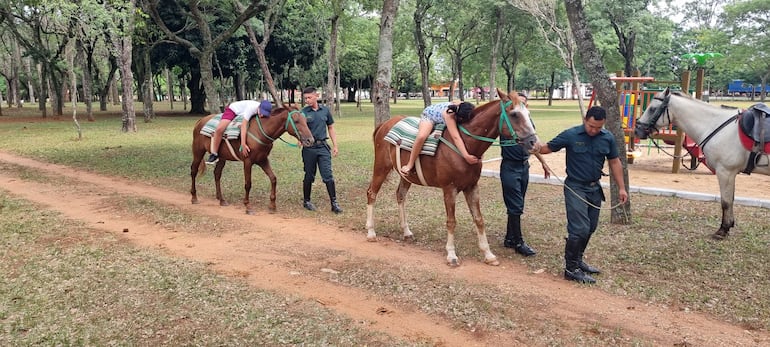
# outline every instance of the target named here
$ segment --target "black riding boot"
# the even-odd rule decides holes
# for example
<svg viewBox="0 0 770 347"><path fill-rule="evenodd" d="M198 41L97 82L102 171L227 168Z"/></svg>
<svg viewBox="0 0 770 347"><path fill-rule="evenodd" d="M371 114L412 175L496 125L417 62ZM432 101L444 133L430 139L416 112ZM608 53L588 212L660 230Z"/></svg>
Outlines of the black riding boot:
<svg viewBox="0 0 770 347"><path fill-rule="evenodd" d="M582 240L577 239L567 238L565 245L565 262L564 279L570 280L582 283L593 284L597 281L582 270L579 265L580 262L578 257L582 246Z"/></svg>
<svg viewBox="0 0 770 347"><path fill-rule="evenodd" d="M326 183L327 191L329 195L331 208L331 211L337 214L343 212L338 203L336 196L336 188L334 180Z"/></svg>
<svg viewBox="0 0 770 347"><path fill-rule="evenodd" d="M584 262L583 259L584 252L591 237L590 233L587 239L581 240L580 248L578 256L580 269L589 274L599 274L602 272L597 268L592 266Z"/></svg>
<svg viewBox="0 0 770 347"><path fill-rule="evenodd" d="M312 182L304 181L303 182L303 207L308 210L312 211L316 211L315 207L310 200L311 193L312 189Z"/></svg>
<svg viewBox="0 0 770 347"><path fill-rule="evenodd" d="M522 236L520 215L512 215L508 214L507 230L504 242L504 246L508 248L513 248L515 252L527 257L535 255L537 252L527 245Z"/></svg>

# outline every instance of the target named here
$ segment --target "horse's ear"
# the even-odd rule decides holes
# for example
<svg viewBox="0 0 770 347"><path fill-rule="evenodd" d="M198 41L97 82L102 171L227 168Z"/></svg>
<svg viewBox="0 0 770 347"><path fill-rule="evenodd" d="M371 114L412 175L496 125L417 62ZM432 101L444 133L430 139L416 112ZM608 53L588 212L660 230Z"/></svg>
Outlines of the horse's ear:
<svg viewBox="0 0 770 347"><path fill-rule="evenodd" d="M502 99L506 99L508 98L508 94L504 92L498 88L496 88L496 90L499 98L500 97Z"/></svg>
<svg viewBox="0 0 770 347"><path fill-rule="evenodd" d="M669 96L671 91L670 92L670 87L666 87L666 88L663 93L664 94L664 98L665 97Z"/></svg>

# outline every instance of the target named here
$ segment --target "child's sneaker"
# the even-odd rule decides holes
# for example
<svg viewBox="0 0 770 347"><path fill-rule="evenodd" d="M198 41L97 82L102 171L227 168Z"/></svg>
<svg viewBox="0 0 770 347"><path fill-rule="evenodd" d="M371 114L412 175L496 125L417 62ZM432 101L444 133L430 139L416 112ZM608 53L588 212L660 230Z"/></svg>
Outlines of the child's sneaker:
<svg viewBox="0 0 770 347"><path fill-rule="evenodd" d="M208 165L212 165L218 162L219 158L217 154L211 154L205 163Z"/></svg>

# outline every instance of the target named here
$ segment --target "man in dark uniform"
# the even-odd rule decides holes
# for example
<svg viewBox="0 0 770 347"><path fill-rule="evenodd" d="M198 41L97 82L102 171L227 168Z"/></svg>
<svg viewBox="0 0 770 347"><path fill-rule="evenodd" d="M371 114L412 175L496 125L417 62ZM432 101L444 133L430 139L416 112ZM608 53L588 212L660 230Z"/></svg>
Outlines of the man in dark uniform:
<svg viewBox="0 0 770 347"><path fill-rule="evenodd" d="M506 234L503 245L508 248L513 248L515 252L527 257L536 255L536 251L529 246L523 239L521 225L521 217L523 213L525 197L529 180L529 161L530 153L514 142L512 138L501 134L500 138L502 159L500 167L500 175L503 197L507 212L507 221ZM526 94L519 93L520 100L528 107ZM549 173L544 163L544 177L548 177Z"/></svg>
<svg viewBox="0 0 770 347"><path fill-rule="evenodd" d="M565 279L586 283L595 283L595 279L589 275L600 273L600 270L583 262L583 254L592 235L597 227L601 203L605 198L599 181L607 158L611 175L618 187L620 204L628 201L628 194L625 188L622 166L614 137L611 133L603 128L606 118L606 111L597 105L588 110L582 125L565 130L545 145L540 145L539 153L546 154L566 148L566 169L567 177L564 183L564 193L566 209L568 235L565 246Z"/></svg>
<svg viewBox="0 0 770 347"><path fill-rule="evenodd" d="M312 146L302 148L302 157L304 166L303 193L303 205L307 210L316 211L315 207L310 200L312 185L315 179L316 171L320 171L321 177L326 186L329 195L332 212L337 213L342 212L337 200L335 183L332 171L331 155L337 157L338 149L333 118L328 108L318 104L318 95L315 88L309 87L303 90L303 96L306 106L301 110L306 116L308 126L316 141ZM332 147L327 143L327 139L331 139Z"/></svg>

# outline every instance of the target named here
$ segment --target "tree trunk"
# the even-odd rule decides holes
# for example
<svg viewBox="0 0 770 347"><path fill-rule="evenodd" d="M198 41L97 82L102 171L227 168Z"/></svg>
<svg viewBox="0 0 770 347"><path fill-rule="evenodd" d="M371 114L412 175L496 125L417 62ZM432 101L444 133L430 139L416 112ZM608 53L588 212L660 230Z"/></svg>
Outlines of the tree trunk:
<svg viewBox="0 0 770 347"><path fill-rule="evenodd" d="M108 74L107 78L104 84L101 88L99 92L100 111L107 111L107 105L109 97L109 93L111 90L114 83L115 78L115 74L118 68L117 61L114 55L110 55L109 59L110 66L110 70ZM99 77L97 73L97 82L99 81Z"/></svg>
<svg viewBox="0 0 770 347"><path fill-rule="evenodd" d="M415 43L420 67L422 83L421 87L423 100L425 108L431 104L430 86L429 73L429 61L431 53L426 44L422 26L423 21L427 15L427 11L432 5L428 0L417 0L417 5L413 17L415 25L414 30Z"/></svg>
<svg viewBox="0 0 770 347"><path fill-rule="evenodd" d="M33 76L32 67L33 64L32 59L29 58L25 59L26 63L26 67L27 73L30 78L27 79L27 83L29 91L29 99L30 103L34 103L36 100L35 96L36 94L36 90L35 86L33 82L34 79L32 77Z"/></svg>
<svg viewBox="0 0 770 347"><path fill-rule="evenodd" d="M136 132L136 116L134 108L133 91L134 78L131 67L132 63L132 52L133 48L132 35L124 35L113 38L113 43L118 53L118 63L121 74L122 100L121 99L122 111L122 132ZM129 0L127 4L127 15L122 20L121 27L126 28L134 28L134 14L135 0Z"/></svg>
<svg viewBox="0 0 770 347"><path fill-rule="evenodd" d="M216 88L214 85L213 66L213 51L211 52L202 52L198 57L200 68L200 80L203 86L206 98L206 106L208 109L209 113L217 113L221 112L220 107L220 102Z"/></svg>
<svg viewBox="0 0 770 347"><path fill-rule="evenodd" d="M201 85L201 76L199 71L194 67L193 67L190 73L190 79L187 84L190 95L190 114L206 114L205 105L206 96L205 95L205 91L202 90Z"/></svg>
<svg viewBox="0 0 770 347"><path fill-rule="evenodd" d="M331 30L330 34L327 70L327 81L325 89L327 107L328 106L331 112L336 115L340 112L336 105L335 99L337 98L335 88L336 67L335 67L337 56L337 47L339 28L339 14L333 14L330 20L331 22Z"/></svg>
<svg viewBox="0 0 770 347"><path fill-rule="evenodd" d="M95 121L93 114L92 101L93 103L92 94L92 81L93 59L93 50L86 50L82 43L82 41L78 40L78 44L81 48L81 54L87 55L82 63L83 76L82 81L84 97L83 99L86 109L86 117L89 122Z"/></svg>
<svg viewBox="0 0 770 347"><path fill-rule="evenodd" d="M611 81L593 40L592 34L585 18L581 0L565 0L566 9L571 28L583 63L590 77L598 99L607 112L607 119L606 126L614 135L623 169L623 174L625 187L629 187L626 149L623 130L621 125L622 121L620 114L616 90ZM618 224L631 224L631 209L630 199L627 203L611 210L611 222ZM618 190L616 182L611 178L611 205L615 206L618 202Z"/></svg>
<svg viewBox="0 0 770 347"><path fill-rule="evenodd" d="M373 90L375 114L375 126L377 126L390 118L389 98L390 92L390 85L392 77L393 51L393 28L397 13L399 0L384 0L381 15L377 71L377 75Z"/></svg>
<svg viewBox="0 0 770 347"><path fill-rule="evenodd" d="M146 46L141 50L143 52L142 56L143 74L142 82L143 98L143 102L144 122L147 123L152 122L155 116L153 105L154 97L154 90L152 80L152 73L150 51L152 47Z"/></svg>
<svg viewBox="0 0 770 347"><path fill-rule="evenodd" d="M493 100L497 97L496 92L497 89L495 80L497 67L497 56L499 51L501 38L502 38L502 30L504 18L503 13L502 6L498 5L496 8L497 15L496 17L495 32L493 36L493 41L492 50L490 54L491 57L490 62L490 72L489 76L490 83L489 87L490 95L490 100ZM483 87L481 91L483 97Z"/></svg>
<svg viewBox="0 0 770 347"><path fill-rule="evenodd" d="M167 66L164 70L165 70L167 93L168 100L169 102L170 110L174 111L174 97L173 84L174 86L173 76L171 73L170 68L169 70Z"/></svg>
<svg viewBox="0 0 770 347"><path fill-rule="evenodd" d="M180 95L181 100L182 98L183 106L183 110L187 110L187 99L188 101L187 94L187 88L185 80L186 80L184 76L179 79Z"/></svg>
<svg viewBox="0 0 770 347"><path fill-rule="evenodd" d="M21 50L18 44L15 39L12 40L13 50L13 58L10 62L10 80L6 79L9 83L8 87L10 91L9 100L9 105L14 104L18 108L22 108L22 104L21 100L19 96L19 73L21 58Z"/></svg>
<svg viewBox="0 0 770 347"><path fill-rule="evenodd" d="M42 114L42 118L47 118L47 110L46 101L48 96L46 84L47 78L47 70L44 64L40 63L37 66L38 70L39 82L39 89L38 108Z"/></svg>

